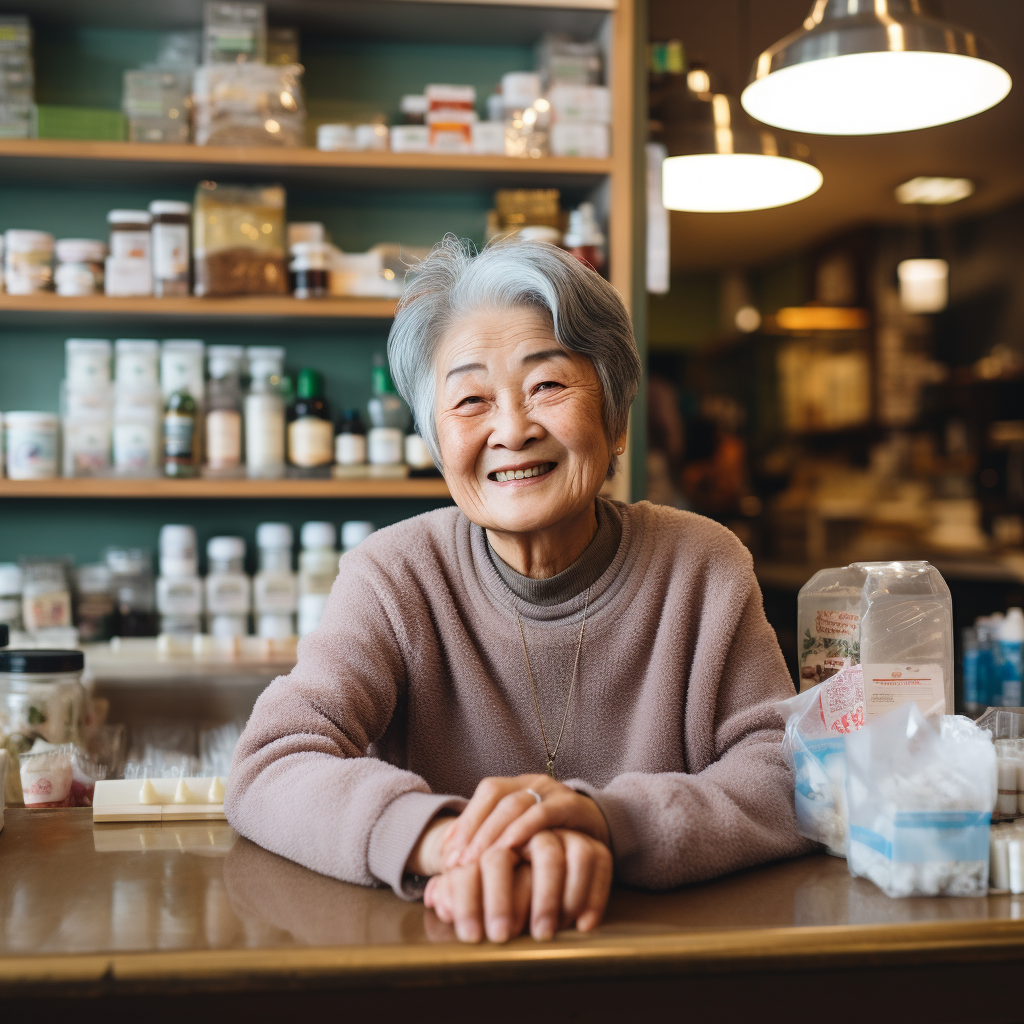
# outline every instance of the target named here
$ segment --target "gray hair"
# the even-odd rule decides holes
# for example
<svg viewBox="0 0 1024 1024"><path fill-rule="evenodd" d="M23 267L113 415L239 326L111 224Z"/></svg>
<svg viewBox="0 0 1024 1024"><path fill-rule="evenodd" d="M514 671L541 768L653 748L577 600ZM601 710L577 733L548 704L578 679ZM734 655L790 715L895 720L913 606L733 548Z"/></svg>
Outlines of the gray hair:
<svg viewBox="0 0 1024 1024"><path fill-rule="evenodd" d="M413 412L414 420L437 465L442 467L436 423L436 383L434 357L444 336L461 317L480 309L534 308L546 311L551 318L556 339L562 348L587 357L593 363L602 388L604 429L612 442L626 431L630 407L637 393L642 371L629 315L618 292L607 282L568 253L549 243L508 240L493 242L478 253L472 244L449 233L409 275L409 284L399 304L386 347L395 385ZM609 477L614 473L615 459L609 467Z"/></svg>

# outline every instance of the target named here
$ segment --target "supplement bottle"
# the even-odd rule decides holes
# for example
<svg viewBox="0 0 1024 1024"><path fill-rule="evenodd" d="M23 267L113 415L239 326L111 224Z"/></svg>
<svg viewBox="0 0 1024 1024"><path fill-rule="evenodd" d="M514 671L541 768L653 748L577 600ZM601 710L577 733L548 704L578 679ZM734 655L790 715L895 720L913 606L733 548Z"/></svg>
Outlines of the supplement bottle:
<svg viewBox="0 0 1024 1024"><path fill-rule="evenodd" d="M300 534L302 549L299 556L298 636L304 636L318 628L332 586L338 572L339 552L335 549L336 539L336 528L331 522L311 521L303 525Z"/></svg>
<svg viewBox="0 0 1024 1024"><path fill-rule="evenodd" d="M998 633L1001 667L1001 692L999 701L993 699L993 704L1000 704L1005 707L1020 707L1022 703L1022 647L1024 647L1024 611L1018 607L1012 607L1007 612L999 627Z"/></svg>
<svg viewBox="0 0 1024 1024"><path fill-rule="evenodd" d="M223 472L240 470L242 463L242 400L241 377L243 350L241 346L211 346L208 351L208 362L210 379L207 391L205 448L207 465L213 470Z"/></svg>
<svg viewBox="0 0 1024 1024"><path fill-rule="evenodd" d="M169 296L187 296L190 292L190 236L191 204L187 202L164 200L155 200L149 204L149 212L152 216L151 235L153 294L158 297Z"/></svg>
<svg viewBox="0 0 1024 1024"><path fill-rule="evenodd" d="M394 465L403 463L405 434L409 418L406 407L393 385L387 360L382 353L375 355L372 376L372 396L368 404L369 415L372 426L367 437L368 459L371 465Z"/></svg>
<svg viewBox="0 0 1024 1024"><path fill-rule="evenodd" d="M166 476L179 478L194 477L197 471L197 404L189 392L184 389L173 393L167 401L164 419L164 472Z"/></svg>
<svg viewBox="0 0 1024 1024"><path fill-rule="evenodd" d="M292 555L293 533L291 525L283 523L263 523L257 527L256 538L259 554L259 570L253 580L255 610L257 621L257 633L261 638L282 639L295 635L295 618L298 596L296 575L292 569Z"/></svg>
<svg viewBox="0 0 1024 1024"><path fill-rule="evenodd" d="M205 581L206 610L208 621L208 630L213 636L226 637L247 635L250 606L251 580L244 572L245 542L241 537L220 536L209 539L207 544L208 572Z"/></svg>
<svg viewBox="0 0 1024 1024"><path fill-rule="evenodd" d="M245 399L245 455L247 476L255 478L276 478L285 475L285 403L281 392L284 358L284 348L252 345L247 351L251 381L250 389Z"/></svg>
<svg viewBox="0 0 1024 1024"><path fill-rule="evenodd" d="M201 631L201 622L203 587L198 574L198 557L195 529L190 525L166 524L161 527L159 538L159 558L160 574L157 580L157 608L160 615L160 633L178 636L191 636Z"/></svg>
<svg viewBox="0 0 1024 1024"><path fill-rule="evenodd" d="M297 378L297 397L290 410L288 430L288 448L289 462L301 470L317 470L330 466L334 458L334 431L327 403L323 397L323 383L321 375L313 369L302 369Z"/></svg>
<svg viewBox="0 0 1024 1024"><path fill-rule="evenodd" d="M148 637L156 635L158 623L155 602L155 591L150 552L135 548L112 548L107 551L106 560L112 575L111 589L115 602L115 635L126 637Z"/></svg>
<svg viewBox="0 0 1024 1024"><path fill-rule="evenodd" d="M356 409L350 409L345 411L339 423L338 430L335 440L335 460L338 465L347 466L365 465L367 457L367 450L366 429Z"/></svg>
<svg viewBox="0 0 1024 1024"><path fill-rule="evenodd" d="M111 590L111 571L105 563L80 566L77 571L77 591L75 603L75 624L78 630L80 642L89 643L109 640L113 634L115 617L114 599Z"/></svg>

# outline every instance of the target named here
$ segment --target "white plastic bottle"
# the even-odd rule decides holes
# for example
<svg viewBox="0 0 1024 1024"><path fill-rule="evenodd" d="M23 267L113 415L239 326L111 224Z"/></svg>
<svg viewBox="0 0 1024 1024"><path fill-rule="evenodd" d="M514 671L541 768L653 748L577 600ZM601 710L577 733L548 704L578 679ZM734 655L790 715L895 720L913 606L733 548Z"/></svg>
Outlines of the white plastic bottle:
<svg viewBox="0 0 1024 1024"><path fill-rule="evenodd" d="M293 530L290 525L283 523L262 523L257 527L256 540L259 553L259 570L253 579L254 595L254 607L257 620L257 635L271 639L284 639L295 635L295 618L298 596L296 575L292 569Z"/></svg>
<svg viewBox="0 0 1024 1024"><path fill-rule="evenodd" d="M342 549L344 554L351 551L376 530L375 524L368 521L347 521L342 523L341 532Z"/></svg>
<svg viewBox="0 0 1024 1024"><path fill-rule="evenodd" d="M998 629L1001 670L1001 705L1005 707L1020 707L1022 703L1022 648L1024 648L1024 611L1018 607L1012 607L1007 612Z"/></svg>
<svg viewBox="0 0 1024 1024"><path fill-rule="evenodd" d="M285 404L280 389L285 353L283 347L251 346L246 350L251 378L250 390L245 399L244 417L246 470L249 477L264 478L277 478L285 475Z"/></svg>
<svg viewBox="0 0 1024 1024"><path fill-rule="evenodd" d="M300 638L318 628L332 586L338 572L339 553L336 549L337 532L333 522L311 521L302 525L300 536L302 547L299 557L299 590L298 633Z"/></svg>
<svg viewBox="0 0 1024 1024"><path fill-rule="evenodd" d="M201 632L203 586L198 574L198 564L196 535L193 526L166 523L161 529L159 536L159 558L160 574L156 582L157 609L160 616L160 633L185 637Z"/></svg>
<svg viewBox="0 0 1024 1024"><path fill-rule="evenodd" d="M241 537L220 536L209 539L207 546L209 569L205 582L206 607L210 633L217 637L242 636L248 634L248 622L251 600L251 580L244 572L245 542Z"/></svg>

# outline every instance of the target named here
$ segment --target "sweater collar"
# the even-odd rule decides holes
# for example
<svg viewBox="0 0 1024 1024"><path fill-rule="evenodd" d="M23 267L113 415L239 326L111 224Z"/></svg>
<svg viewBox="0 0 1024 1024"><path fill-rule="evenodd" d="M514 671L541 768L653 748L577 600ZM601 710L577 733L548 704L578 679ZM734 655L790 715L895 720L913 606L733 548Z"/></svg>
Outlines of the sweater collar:
<svg viewBox="0 0 1024 1024"><path fill-rule="evenodd" d="M498 571L489 553L485 531L462 514L458 520L462 526L466 568L481 587L489 602L495 607L519 612L524 619L554 623L567 618L575 618L583 608L579 593L557 604L540 605L519 597L509 586ZM636 527L631 506L601 498L597 498L609 518L613 516L620 522L621 537L611 561L593 583L590 600L591 613L596 614L621 588L637 555L635 539Z"/></svg>
<svg viewBox="0 0 1024 1024"><path fill-rule="evenodd" d="M614 503L598 497L595 503L598 530L591 542L576 561L555 576L543 579L534 579L517 572L495 552L483 530L487 552L492 564L505 584L521 600L530 604L548 607L566 602L587 590L597 581L614 560L622 535L621 515Z"/></svg>

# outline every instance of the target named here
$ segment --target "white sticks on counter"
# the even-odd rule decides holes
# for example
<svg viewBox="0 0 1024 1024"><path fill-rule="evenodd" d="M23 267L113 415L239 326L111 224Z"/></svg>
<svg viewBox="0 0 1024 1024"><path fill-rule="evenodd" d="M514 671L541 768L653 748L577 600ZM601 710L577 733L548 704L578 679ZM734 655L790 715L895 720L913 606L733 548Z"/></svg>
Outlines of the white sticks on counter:
<svg viewBox="0 0 1024 1024"><path fill-rule="evenodd" d="M147 821L224 820L224 782L220 777L194 778L172 778L106 780L97 782L93 798L93 823Z"/></svg>

